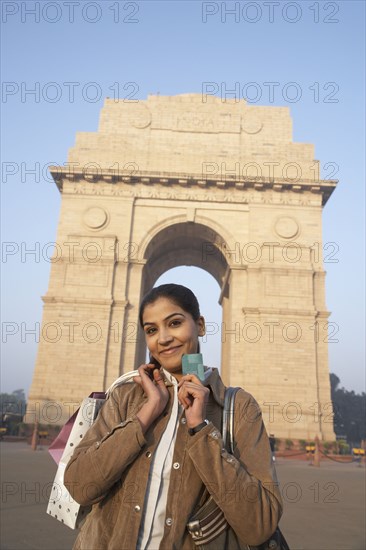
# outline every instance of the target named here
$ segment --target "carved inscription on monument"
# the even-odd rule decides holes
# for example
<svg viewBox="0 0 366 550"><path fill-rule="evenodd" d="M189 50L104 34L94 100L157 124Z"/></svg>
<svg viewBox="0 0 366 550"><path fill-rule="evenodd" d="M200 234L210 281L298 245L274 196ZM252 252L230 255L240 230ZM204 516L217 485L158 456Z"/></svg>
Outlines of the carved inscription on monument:
<svg viewBox="0 0 366 550"><path fill-rule="evenodd" d="M152 129L161 129L178 131L205 133L240 133L241 129L241 119L240 115L236 115L229 113L220 113L215 115L204 112L188 112L190 111L176 114L167 113L163 112L154 114L152 125Z"/></svg>

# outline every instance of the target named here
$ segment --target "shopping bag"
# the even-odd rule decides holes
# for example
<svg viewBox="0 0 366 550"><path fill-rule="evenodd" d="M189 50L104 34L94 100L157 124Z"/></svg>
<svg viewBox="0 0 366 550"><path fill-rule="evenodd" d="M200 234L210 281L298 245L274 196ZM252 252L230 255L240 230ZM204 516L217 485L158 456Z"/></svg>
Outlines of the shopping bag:
<svg viewBox="0 0 366 550"><path fill-rule="evenodd" d="M66 445L62 453L51 491L47 509L47 513L64 524L73 529L78 528L83 519L91 509L91 506L84 507L77 503L70 494L64 484L64 474L66 466L70 459L75 448L93 423L97 416L98 412L105 400L104 398L89 397L84 399L79 409L67 423L63 436L59 438L59 448L55 450L56 456L60 451L60 447L68 430L70 430ZM74 416L74 423L71 422Z"/></svg>
<svg viewBox="0 0 366 550"><path fill-rule="evenodd" d="M88 398L84 399L80 407L67 422L49 448L49 452L58 465L46 512L72 529L78 528L83 520L90 511L92 506L81 506L71 496L64 484L64 472L75 448L93 423L98 414L99 410L114 388L125 383L132 383L134 377L138 375L138 371L134 370L121 375L118 379L113 382L106 392L94 392Z"/></svg>
<svg viewBox="0 0 366 550"><path fill-rule="evenodd" d="M60 461L75 422L80 410L80 406L62 428L58 435L48 448L48 451L56 463L58 465ZM94 398L104 400L106 397L106 393L102 392L94 392L89 395L89 398ZM97 413L100 407L99 407L96 412ZM84 432L79 432L84 434L85 436Z"/></svg>

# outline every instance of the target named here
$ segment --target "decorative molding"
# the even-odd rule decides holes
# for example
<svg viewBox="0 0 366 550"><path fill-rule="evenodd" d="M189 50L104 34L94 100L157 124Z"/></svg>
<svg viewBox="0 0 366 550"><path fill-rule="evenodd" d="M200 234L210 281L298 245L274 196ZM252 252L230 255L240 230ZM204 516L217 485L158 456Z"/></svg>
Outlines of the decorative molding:
<svg viewBox="0 0 366 550"><path fill-rule="evenodd" d="M130 302L126 299L122 300L118 299L116 299L112 301L112 304L113 308L124 308L124 309L130 305Z"/></svg>
<svg viewBox="0 0 366 550"><path fill-rule="evenodd" d="M97 231L103 229L107 225L109 220L109 216L106 210L97 206L93 206L86 209L83 214L82 219L84 224L90 229Z"/></svg>
<svg viewBox="0 0 366 550"><path fill-rule="evenodd" d="M322 203L321 195L314 195L309 192L301 194L280 193L270 190L250 190L246 189L242 191L235 189L225 190L217 188L214 191L210 189L204 190L200 193L197 189L193 191L179 187L171 187L170 189L154 187L154 188L137 185L132 188L123 184L113 185L101 185L91 184L86 182L78 183L64 182L62 193L67 195L117 197L133 199L153 199L166 201L170 200L175 201L194 201L207 203L250 204L299 206L320 207Z"/></svg>
<svg viewBox="0 0 366 550"><path fill-rule="evenodd" d="M271 276L276 275L274 274L293 276L294 274L299 275L313 275L315 272L311 264L307 261L302 264L301 267L294 267L297 265L295 263L291 264L292 268L284 267L284 263L270 263L268 262L259 266L249 263L251 262L246 263L248 271L256 271L261 272L265 274L267 273Z"/></svg>
<svg viewBox="0 0 366 550"><path fill-rule="evenodd" d="M274 233L281 238L286 239L293 239L299 236L300 230L299 224L295 218L287 216L281 216L275 221L274 228Z"/></svg>
<svg viewBox="0 0 366 550"><path fill-rule="evenodd" d="M247 134L251 135L258 134L263 128L263 122L256 113L252 113L249 109L247 114L241 117L241 129Z"/></svg>
<svg viewBox="0 0 366 550"><path fill-rule="evenodd" d="M109 307L113 305L113 299L81 298L71 296L67 296L53 295L48 294L43 296L42 297L42 301L46 304L74 304L90 306L105 306Z"/></svg>
<svg viewBox="0 0 366 550"><path fill-rule="evenodd" d="M129 258L128 263L128 264L139 265L143 266L147 264L148 262L148 260L143 258ZM126 263L125 261L124 263Z"/></svg>
<svg viewBox="0 0 366 550"><path fill-rule="evenodd" d="M317 318L324 319L328 319L331 314L332 313L325 310L323 311L317 311L316 316Z"/></svg>
<svg viewBox="0 0 366 550"><path fill-rule="evenodd" d="M50 166L50 171L60 191L68 194L143 197L185 200L197 200L225 202L251 202L275 204L296 204L303 205L318 204L319 200L315 197L321 198L324 206L335 188L338 180L320 180L315 182L309 179L291 182L285 179L248 176L244 178L240 178L234 175L229 175L225 178L203 178L201 174L192 174L161 172L155 173L140 171L136 171L132 174L123 172L119 173L112 169L100 169L99 173L86 175L84 171L63 167ZM301 195L306 192L314 196L315 200L311 201L308 197L288 197L288 193L283 195L283 200L276 200L275 196L281 196L286 190ZM208 189L204 195L197 194L197 191L182 193L182 188ZM66 182L74 183L73 187L65 186ZM170 191L162 191L163 187L169 187ZM146 188L151 185L155 186L151 191ZM268 191L274 191L277 193L268 195ZM254 196L253 191L257 192L259 196ZM252 195L248 195L248 190L252 191ZM221 193L215 196L217 192Z"/></svg>
<svg viewBox="0 0 366 550"><path fill-rule="evenodd" d="M311 309L305 310L294 308L279 308L257 307L243 307L242 311L244 315L258 316L263 315L286 316L293 315L301 317L312 317L310 318L321 317L327 318L330 314L329 312L320 312L315 309ZM322 313L322 315L318 314Z"/></svg>

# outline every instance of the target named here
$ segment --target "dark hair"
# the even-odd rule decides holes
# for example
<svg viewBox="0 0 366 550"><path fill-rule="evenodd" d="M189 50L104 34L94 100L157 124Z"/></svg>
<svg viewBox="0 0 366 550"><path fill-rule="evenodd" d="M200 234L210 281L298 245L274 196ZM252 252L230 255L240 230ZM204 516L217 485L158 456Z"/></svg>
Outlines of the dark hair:
<svg viewBox="0 0 366 550"><path fill-rule="evenodd" d="M146 306L155 302L159 298L167 298L191 315L196 322L200 316L200 311L197 298L191 290L185 286L171 283L172 284L167 284L161 285L152 289L143 297L139 310L139 321L142 328L143 324L143 314Z"/></svg>

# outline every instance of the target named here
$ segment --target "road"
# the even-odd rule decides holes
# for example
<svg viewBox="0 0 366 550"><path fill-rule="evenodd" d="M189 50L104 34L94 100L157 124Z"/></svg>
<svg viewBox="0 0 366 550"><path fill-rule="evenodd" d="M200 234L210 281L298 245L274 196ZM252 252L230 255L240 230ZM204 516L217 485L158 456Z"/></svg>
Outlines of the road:
<svg viewBox="0 0 366 550"><path fill-rule="evenodd" d="M365 526L366 510L365 496L366 476L365 466L359 467L355 464L341 464L329 461L322 461L320 468L310 466L307 462L285 459L278 459L276 465L284 502L285 511L280 525L292 550L364 550L366 546ZM26 443L16 443L0 442L1 462L1 550L70 550L76 537L77 533L46 514L48 496L56 470L56 466L46 449L32 451Z"/></svg>

